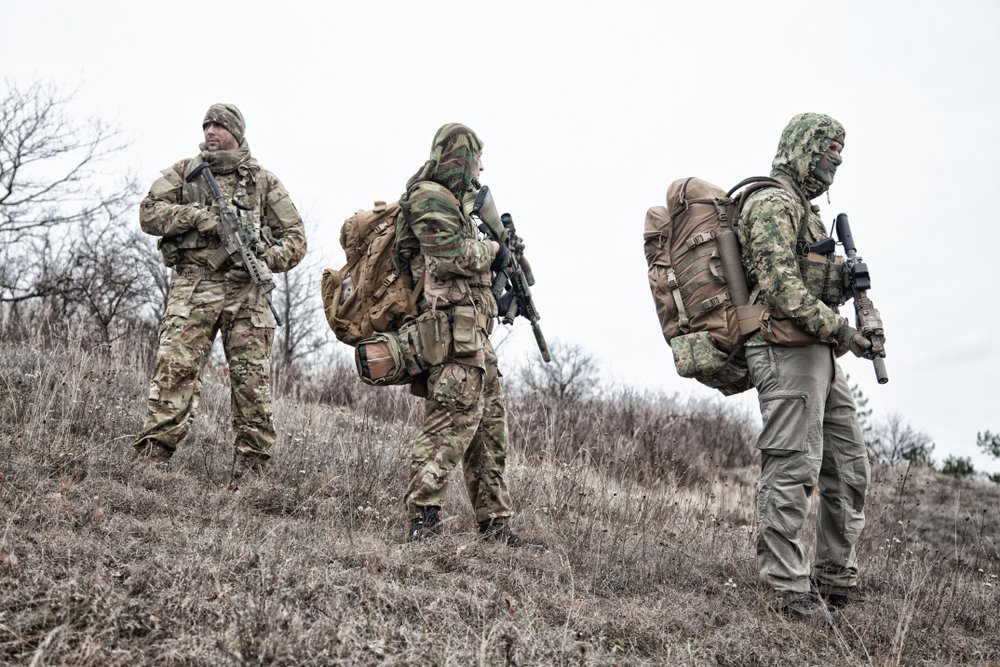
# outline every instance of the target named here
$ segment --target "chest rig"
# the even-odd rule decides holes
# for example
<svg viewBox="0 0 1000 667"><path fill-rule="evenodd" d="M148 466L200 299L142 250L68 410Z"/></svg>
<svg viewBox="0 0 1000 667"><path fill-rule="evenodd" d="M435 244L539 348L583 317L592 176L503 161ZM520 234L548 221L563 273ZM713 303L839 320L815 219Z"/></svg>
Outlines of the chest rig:
<svg viewBox="0 0 1000 667"><path fill-rule="evenodd" d="M269 227L264 221L266 194L255 179L247 175L241 175L238 171L229 174L217 175L216 179L220 188L227 196L229 205L235 213L240 226L259 238L266 247L274 244L274 238ZM196 227L183 233L161 239L159 245L165 264L171 267L186 263L197 263L223 246L222 240L216 234L202 234ZM180 204L196 204L208 209L214 205L209 193L201 186L201 179L188 183L187 178L203 161L199 157L190 161L186 168L180 194Z"/></svg>
<svg viewBox="0 0 1000 667"><path fill-rule="evenodd" d="M821 223L809 224L811 218L815 211L809 211L803 221L796 244L797 265L804 285L807 291L828 306L835 310L847 301L848 293L845 287L844 257L835 254L836 244L833 238L826 235ZM813 226L822 231L817 233Z"/></svg>

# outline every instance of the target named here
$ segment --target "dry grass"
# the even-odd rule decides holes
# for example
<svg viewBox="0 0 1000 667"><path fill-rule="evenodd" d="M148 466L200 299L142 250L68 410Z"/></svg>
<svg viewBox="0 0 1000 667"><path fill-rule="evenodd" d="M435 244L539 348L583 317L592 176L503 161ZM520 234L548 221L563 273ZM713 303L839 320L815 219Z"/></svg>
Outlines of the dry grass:
<svg viewBox="0 0 1000 667"><path fill-rule="evenodd" d="M764 611L756 581L753 538L754 463L746 420L712 406L686 406L663 398L622 394L576 404L520 396L510 401L515 442L509 477L520 513L515 527L547 541L548 551L515 550L477 543L470 511L457 477L445 510L449 518L444 538L416 545L403 544L407 449L421 406L396 390L361 390L346 367L335 365L275 406L280 438L268 476L232 492L223 490L230 459L227 391L218 378L206 378L199 419L166 472L129 464L127 444L141 421L147 377L144 360L123 350L48 349L21 343L0 346L0 662L15 664L136 665L315 664L596 664L929 664L998 662L1000 487L919 472L879 467L874 476L860 558L871 601L849 610L835 630L787 623Z"/></svg>

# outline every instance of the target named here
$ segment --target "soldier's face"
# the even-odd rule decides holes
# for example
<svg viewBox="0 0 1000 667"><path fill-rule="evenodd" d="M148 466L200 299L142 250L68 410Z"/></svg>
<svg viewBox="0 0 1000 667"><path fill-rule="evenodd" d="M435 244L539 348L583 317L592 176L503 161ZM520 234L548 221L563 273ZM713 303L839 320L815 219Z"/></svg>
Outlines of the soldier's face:
<svg viewBox="0 0 1000 667"><path fill-rule="evenodd" d="M813 172L816 179L827 186L831 185L834 179L837 168L842 162L842 158L841 154L843 147L839 142L833 141L829 147L821 156Z"/></svg>
<svg viewBox="0 0 1000 667"><path fill-rule="evenodd" d="M209 122L203 128L204 132L205 142L209 151L226 150L235 150L239 145L234 136L226 129L217 123Z"/></svg>
<svg viewBox="0 0 1000 667"><path fill-rule="evenodd" d="M474 180L478 180L480 174L484 169L481 154L476 159L476 163L472 170L472 177Z"/></svg>

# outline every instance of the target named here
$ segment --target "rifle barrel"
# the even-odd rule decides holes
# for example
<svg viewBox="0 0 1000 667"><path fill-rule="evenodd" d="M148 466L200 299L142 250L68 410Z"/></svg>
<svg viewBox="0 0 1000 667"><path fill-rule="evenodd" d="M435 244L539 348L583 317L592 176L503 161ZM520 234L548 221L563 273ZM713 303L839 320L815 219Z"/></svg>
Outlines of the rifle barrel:
<svg viewBox="0 0 1000 667"><path fill-rule="evenodd" d="M856 245L851 230L847 214L841 213L837 215L835 225L838 238L843 245L849 257L856 253Z"/></svg>
<svg viewBox="0 0 1000 667"><path fill-rule="evenodd" d="M886 370L884 359L880 357L876 357L873 361L873 363L878 384L886 384L889 379Z"/></svg>

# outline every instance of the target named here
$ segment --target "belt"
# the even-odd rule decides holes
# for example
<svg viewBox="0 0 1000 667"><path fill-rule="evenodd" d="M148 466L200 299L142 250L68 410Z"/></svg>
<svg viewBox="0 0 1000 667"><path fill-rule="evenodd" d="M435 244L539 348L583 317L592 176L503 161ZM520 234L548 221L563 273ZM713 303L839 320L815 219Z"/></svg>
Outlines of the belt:
<svg viewBox="0 0 1000 667"><path fill-rule="evenodd" d="M185 277L195 277L200 279L223 280L234 283L249 282L250 278L248 273L238 268L232 268L225 270L214 270L207 266L193 264L179 267L175 269L178 274Z"/></svg>

